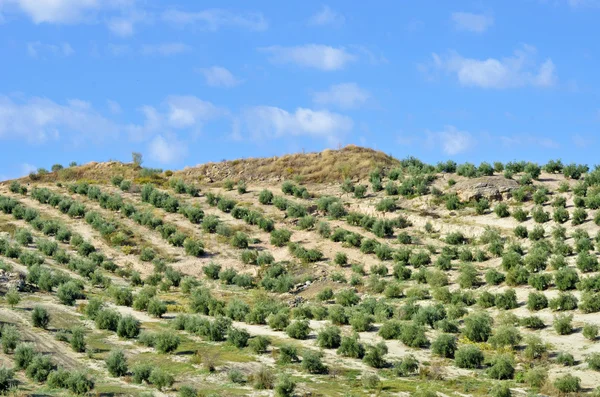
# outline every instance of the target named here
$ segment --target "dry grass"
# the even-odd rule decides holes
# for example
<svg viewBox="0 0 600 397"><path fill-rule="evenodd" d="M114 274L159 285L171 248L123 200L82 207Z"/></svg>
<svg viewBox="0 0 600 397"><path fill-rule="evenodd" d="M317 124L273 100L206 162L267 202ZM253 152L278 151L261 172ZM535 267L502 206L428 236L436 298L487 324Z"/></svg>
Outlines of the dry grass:
<svg viewBox="0 0 600 397"><path fill-rule="evenodd" d="M241 179L256 181L294 179L299 179L304 182L325 183L338 182L347 177L354 179L365 179L371 170L377 167L384 169L389 169L399 164L398 160L380 151L350 145L338 150L327 150L316 153L300 153L268 158L253 158L205 164L174 173L188 180L198 180L210 182L217 182L230 178L234 180Z"/></svg>

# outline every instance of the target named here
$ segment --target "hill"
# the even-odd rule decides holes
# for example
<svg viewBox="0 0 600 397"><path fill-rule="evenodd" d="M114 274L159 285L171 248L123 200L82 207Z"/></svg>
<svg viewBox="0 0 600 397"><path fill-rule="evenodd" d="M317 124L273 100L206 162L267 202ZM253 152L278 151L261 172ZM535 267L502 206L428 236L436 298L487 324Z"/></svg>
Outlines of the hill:
<svg viewBox="0 0 600 397"><path fill-rule="evenodd" d="M472 165L447 162L432 166L413 158L395 159L380 152L351 146L338 150L261 159L246 159L207 164L176 171L151 169L118 162L92 163L36 174L0 185L0 345L0 388L16 387L21 395L33 395L42 389L49 395L96 393L103 395L235 396L239 395L386 396L491 396L580 393L598 395L600 352L597 336L600 319L600 266L598 258L600 235L600 180L598 172L553 162L544 166L522 162Z"/></svg>

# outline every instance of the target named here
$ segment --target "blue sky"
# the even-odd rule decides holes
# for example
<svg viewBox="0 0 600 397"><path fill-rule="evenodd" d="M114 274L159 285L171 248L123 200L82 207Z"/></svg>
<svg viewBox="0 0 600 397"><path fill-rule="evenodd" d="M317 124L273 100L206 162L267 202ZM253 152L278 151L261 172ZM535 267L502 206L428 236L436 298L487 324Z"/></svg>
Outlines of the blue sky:
<svg viewBox="0 0 600 397"><path fill-rule="evenodd" d="M372 147L401 158L411 154L431 163L447 159L473 162L521 159L544 162L552 158L595 164L599 147L600 103L599 0L441 1L283 1L37 0L0 0L0 179L18 177L34 169L60 163L117 160L130 161L132 151L142 152L145 165L167 169L232 158L269 156L304 150L315 151L352 143Z"/></svg>

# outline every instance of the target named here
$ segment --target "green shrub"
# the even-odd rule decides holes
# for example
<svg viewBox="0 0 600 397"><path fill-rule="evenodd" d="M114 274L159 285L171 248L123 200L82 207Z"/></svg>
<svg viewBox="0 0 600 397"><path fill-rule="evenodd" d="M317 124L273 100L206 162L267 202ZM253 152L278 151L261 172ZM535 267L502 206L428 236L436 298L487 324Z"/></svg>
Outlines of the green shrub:
<svg viewBox="0 0 600 397"><path fill-rule="evenodd" d="M285 374L279 375L279 377L274 387L276 397L291 397L294 395L294 391L296 387L296 384L289 375Z"/></svg>
<svg viewBox="0 0 600 397"><path fill-rule="evenodd" d="M241 349L248 345L248 341L250 337L249 333L245 330L231 327L229 330L227 339L229 343L238 348Z"/></svg>
<svg viewBox="0 0 600 397"><path fill-rule="evenodd" d="M548 378L548 374L546 369L541 367L535 367L530 369L525 373L524 378L525 382L531 387L539 388L543 386Z"/></svg>
<svg viewBox="0 0 600 397"><path fill-rule="evenodd" d="M567 335L573 333L573 328L572 323L573 315L560 314L554 317L553 327L559 335Z"/></svg>
<svg viewBox="0 0 600 397"><path fill-rule="evenodd" d="M513 348L520 342L522 338L518 330L514 326L510 325L504 325L495 329L494 335L490 337L488 341L494 349L501 348L507 346Z"/></svg>
<svg viewBox="0 0 600 397"><path fill-rule="evenodd" d="M341 333L339 327L335 326L328 326L321 329L317 335L317 345L322 348L326 348L331 349L339 347L341 342Z"/></svg>
<svg viewBox="0 0 600 397"><path fill-rule="evenodd" d="M571 353L565 352L559 352L556 357L556 362L564 366L571 366L575 365L575 361L573 356Z"/></svg>
<svg viewBox="0 0 600 397"><path fill-rule="evenodd" d="M387 364L384 357L388 351L386 344L383 341L374 346L368 346L363 357L363 362L369 366L375 368L384 368Z"/></svg>
<svg viewBox="0 0 600 397"><path fill-rule="evenodd" d="M579 281L579 277L577 273L574 269L565 267L561 268L554 273L555 285L560 291L564 291L568 290L575 289L577 284Z"/></svg>
<svg viewBox="0 0 600 397"><path fill-rule="evenodd" d="M27 368L37 354L32 344L28 343L19 343L14 350L13 360L15 365L15 368L19 370L23 370Z"/></svg>
<svg viewBox="0 0 600 397"><path fill-rule="evenodd" d="M271 236L270 240L271 244L272 244L278 247L282 247L287 244L290 240L292 234L291 231L284 229L278 229L271 232Z"/></svg>
<svg viewBox="0 0 600 397"><path fill-rule="evenodd" d="M342 337L340 344L340 346L337 351L337 354L346 357L350 357L355 358L362 359L365 353L365 348L360 342L357 334L349 337Z"/></svg>
<svg viewBox="0 0 600 397"><path fill-rule="evenodd" d="M587 362L589 368L596 371L600 371L600 353L590 353L590 354L586 356L586 364Z"/></svg>
<svg viewBox="0 0 600 397"><path fill-rule="evenodd" d="M455 363L459 368L463 368L474 369L479 368L483 363L484 359L484 355L478 347L474 345L465 345L457 350L455 353Z"/></svg>
<svg viewBox="0 0 600 397"><path fill-rule="evenodd" d="M504 203L498 203L494 208L494 213L500 218L505 218L509 216L510 216L508 205Z"/></svg>
<svg viewBox="0 0 600 397"><path fill-rule="evenodd" d="M274 196L272 192L268 190L264 189L266 190L262 190L259 195L259 202L264 205L266 205L271 204Z"/></svg>
<svg viewBox="0 0 600 397"><path fill-rule="evenodd" d="M163 370L157 367L152 370L148 379L150 383L154 385L158 390L162 390L167 387L171 387L174 382L174 377L170 374Z"/></svg>
<svg viewBox="0 0 600 397"><path fill-rule="evenodd" d="M41 383L46 381L51 371L53 370L54 366L49 356L36 355L26 369L26 373L27 377L36 382Z"/></svg>
<svg viewBox="0 0 600 397"><path fill-rule="evenodd" d="M568 374L555 379L553 383L554 387L561 393L578 393L581 389L580 385L581 379L578 377Z"/></svg>
<svg viewBox="0 0 600 397"><path fill-rule="evenodd" d="M43 307L39 306L35 306L32 311L31 317L33 325L36 327L45 329L48 325L50 320L50 316L47 310Z"/></svg>
<svg viewBox="0 0 600 397"><path fill-rule="evenodd" d="M117 335L121 338L131 339L135 338L139 335L140 331L140 322L134 317L130 315L126 315L119 320L117 327Z"/></svg>
<svg viewBox="0 0 600 397"><path fill-rule="evenodd" d="M314 374L320 374L327 373L327 367L323 364L322 359L322 353L309 350L305 350L302 356L302 368L309 373Z"/></svg>
<svg viewBox="0 0 600 397"><path fill-rule="evenodd" d="M154 347L161 353L169 353L175 351L178 347L181 341L178 335L170 331L162 331L154 336Z"/></svg>
<svg viewBox="0 0 600 397"><path fill-rule="evenodd" d="M474 342L486 342L490 336L492 332L492 328L491 327L493 322L491 317L486 313L474 313L465 318L464 325L463 334L469 339Z"/></svg>
<svg viewBox="0 0 600 397"><path fill-rule="evenodd" d="M502 355L502 354L494 357L491 361L491 365L487 372L491 378L500 380L511 379L513 378L515 370L514 365L512 358L508 355Z"/></svg>
<svg viewBox="0 0 600 397"><path fill-rule="evenodd" d="M289 324L286 328L286 334L290 337L294 339L307 339L310 332L310 328L308 320L298 320Z"/></svg>
<svg viewBox="0 0 600 397"><path fill-rule="evenodd" d="M574 294L561 292L558 296L554 298L549 301L549 307L554 311L558 311L573 310L578 307L578 301Z"/></svg>
<svg viewBox="0 0 600 397"><path fill-rule="evenodd" d="M252 338L248 343L248 345L253 352L257 354L263 354L267 352L267 349L270 343L270 341L267 337L261 336L260 335Z"/></svg>
<svg viewBox="0 0 600 397"><path fill-rule="evenodd" d="M133 383L140 384L145 381L148 382L153 368L153 365L149 363L140 363L135 365L132 369L132 373Z"/></svg>
<svg viewBox="0 0 600 397"><path fill-rule="evenodd" d="M587 212L582 208L576 208L573 212L572 220L572 224L575 226L583 224L587 218Z"/></svg>
<svg viewBox="0 0 600 397"><path fill-rule="evenodd" d="M419 362L414 356L410 355L406 355L399 360L394 363L394 371L397 376L403 377L408 376L417 372L419 368Z"/></svg>
<svg viewBox="0 0 600 397"><path fill-rule="evenodd" d="M596 324L592 324L586 323L583 328L583 336L587 339L592 341L596 339L598 335L599 328Z"/></svg>
<svg viewBox="0 0 600 397"><path fill-rule="evenodd" d="M450 334L440 334L432 343L431 347L433 354L446 358L454 358L455 352L457 348L457 344L456 337Z"/></svg>
<svg viewBox="0 0 600 397"><path fill-rule="evenodd" d="M86 349L85 332L84 328L79 326L72 327L71 334L70 344L74 352L84 352Z"/></svg>
<svg viewBox="0 0 600 397"><path fill-rule="evenodd" d="M525 222L528 218L529 214L528 211L525 210L519 207L515 210L514 210L512 215L514 219L518 221L519 222Z"/></svg>
<svg viewBox="0 0 600 397"><path fill-rule="evenodd" d="M548 307L548 300L544 294L540 292L532 292L528 295L527 306L528 310L532 311L536 311L541 310Z"/></svg>
<svg viewBox="0 0 600 397"><path fill-rule="evenodd" d="M511 397L512 395L510 388L505 384L500 383L495 385L494 385L490 391L490 396L493 397Z"/></svg>
<svg viewBox="0 0 600 397"><path fill-rule="evenodd" d="M128 370L127 360L122 350L114 350L110 352L105 361L107 368L108 372L114 377L118 377L123 376L127 374Z"/></svg>

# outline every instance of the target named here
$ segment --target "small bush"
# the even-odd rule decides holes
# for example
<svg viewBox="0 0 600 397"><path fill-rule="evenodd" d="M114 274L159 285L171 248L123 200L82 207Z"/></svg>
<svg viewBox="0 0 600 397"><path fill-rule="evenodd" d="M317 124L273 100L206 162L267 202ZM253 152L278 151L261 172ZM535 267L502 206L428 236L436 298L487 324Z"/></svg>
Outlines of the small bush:
<svg viewBox="0 0 600 397"><path fill-rule="evenodd" d="M583 328L583 336L587 339L592 341L596 339L598 335L599 328L597 325L593 324L586 323Z"/></svg>
<svg viewBox="0 0 600 397"><path fill-rule="evenodd" d="M578 377L568 374L563 376L556 379L553 383L554 387L561 393L578 393L581 389L580 383L581 379Z"/></svg>
<svg viewBox="0 0 600 397"><path fill-rule="evenodd" d="M36 327L45 329L48 325L50 320L50 316L47 310L43 307L39 306L35 306L32 312L31 316L33 325Z"/></svg>
<svg viewBox="0 0 600 397"><path fill-rule="evenodd" d="M293 322L286 327L286 332L289 337L296 339L307 339L310 332L310 328L308 320L299 320Z"/></svg>
<svg viewBox="0 0 600 397"><path fill-rule="evenodd" d="M455 336L450 334L441 334L438 338L434 340L431 346L433 354L443 357L448 358L454 358L457 347L457 342Z"/></svg>
<svg viewBox="0 0 600 397"><path fill-rule="evenodd" d="M460 368L475 369L480 367L483 363L484 359L484 355L478 347L474 345L465 345L457 350L455 353L455 361L456 365Z"/></svg>
<svg viewBox="0 0 600 397"><path fill-rule="evenodd" d="M162 390L167 387L171 387L174 382L174 377L170 374L163 370L157 367L153 369L148 379L150 383L154 385L158 390Z"/></svg>
<svg viewBox="0 0 600 397"><path fill-rule="evenodd" d="M107 368L108 372L114 377L118 377L126 375L128 370L127 360L122 350L114 350L110 352L105 361Z"/></svg>
<svg viewBox="0 0 600 397"><path fill-rule="evenodd" d="M573 332L573 328L572 323L573 315L560 314L560 315L554 317L553 327L559 335L567 335Z"/></svg>
<svg viewBox="0 0 600 397"><path fill-rule="evenodd" d="M500 218L505 218L509 216L510 216L510 211L509 213L508 205L504 203L498 203L494 209L494 213Z"/></svg>
<svg viewBox="0 0 600 397"><path fill-rule="evenodd" d="M492 359L490 368L488 370L488 374L491 378L500 380L511 379L513 378L515 370L513 361L511 357L507 355L498 355Z"/></svg>

